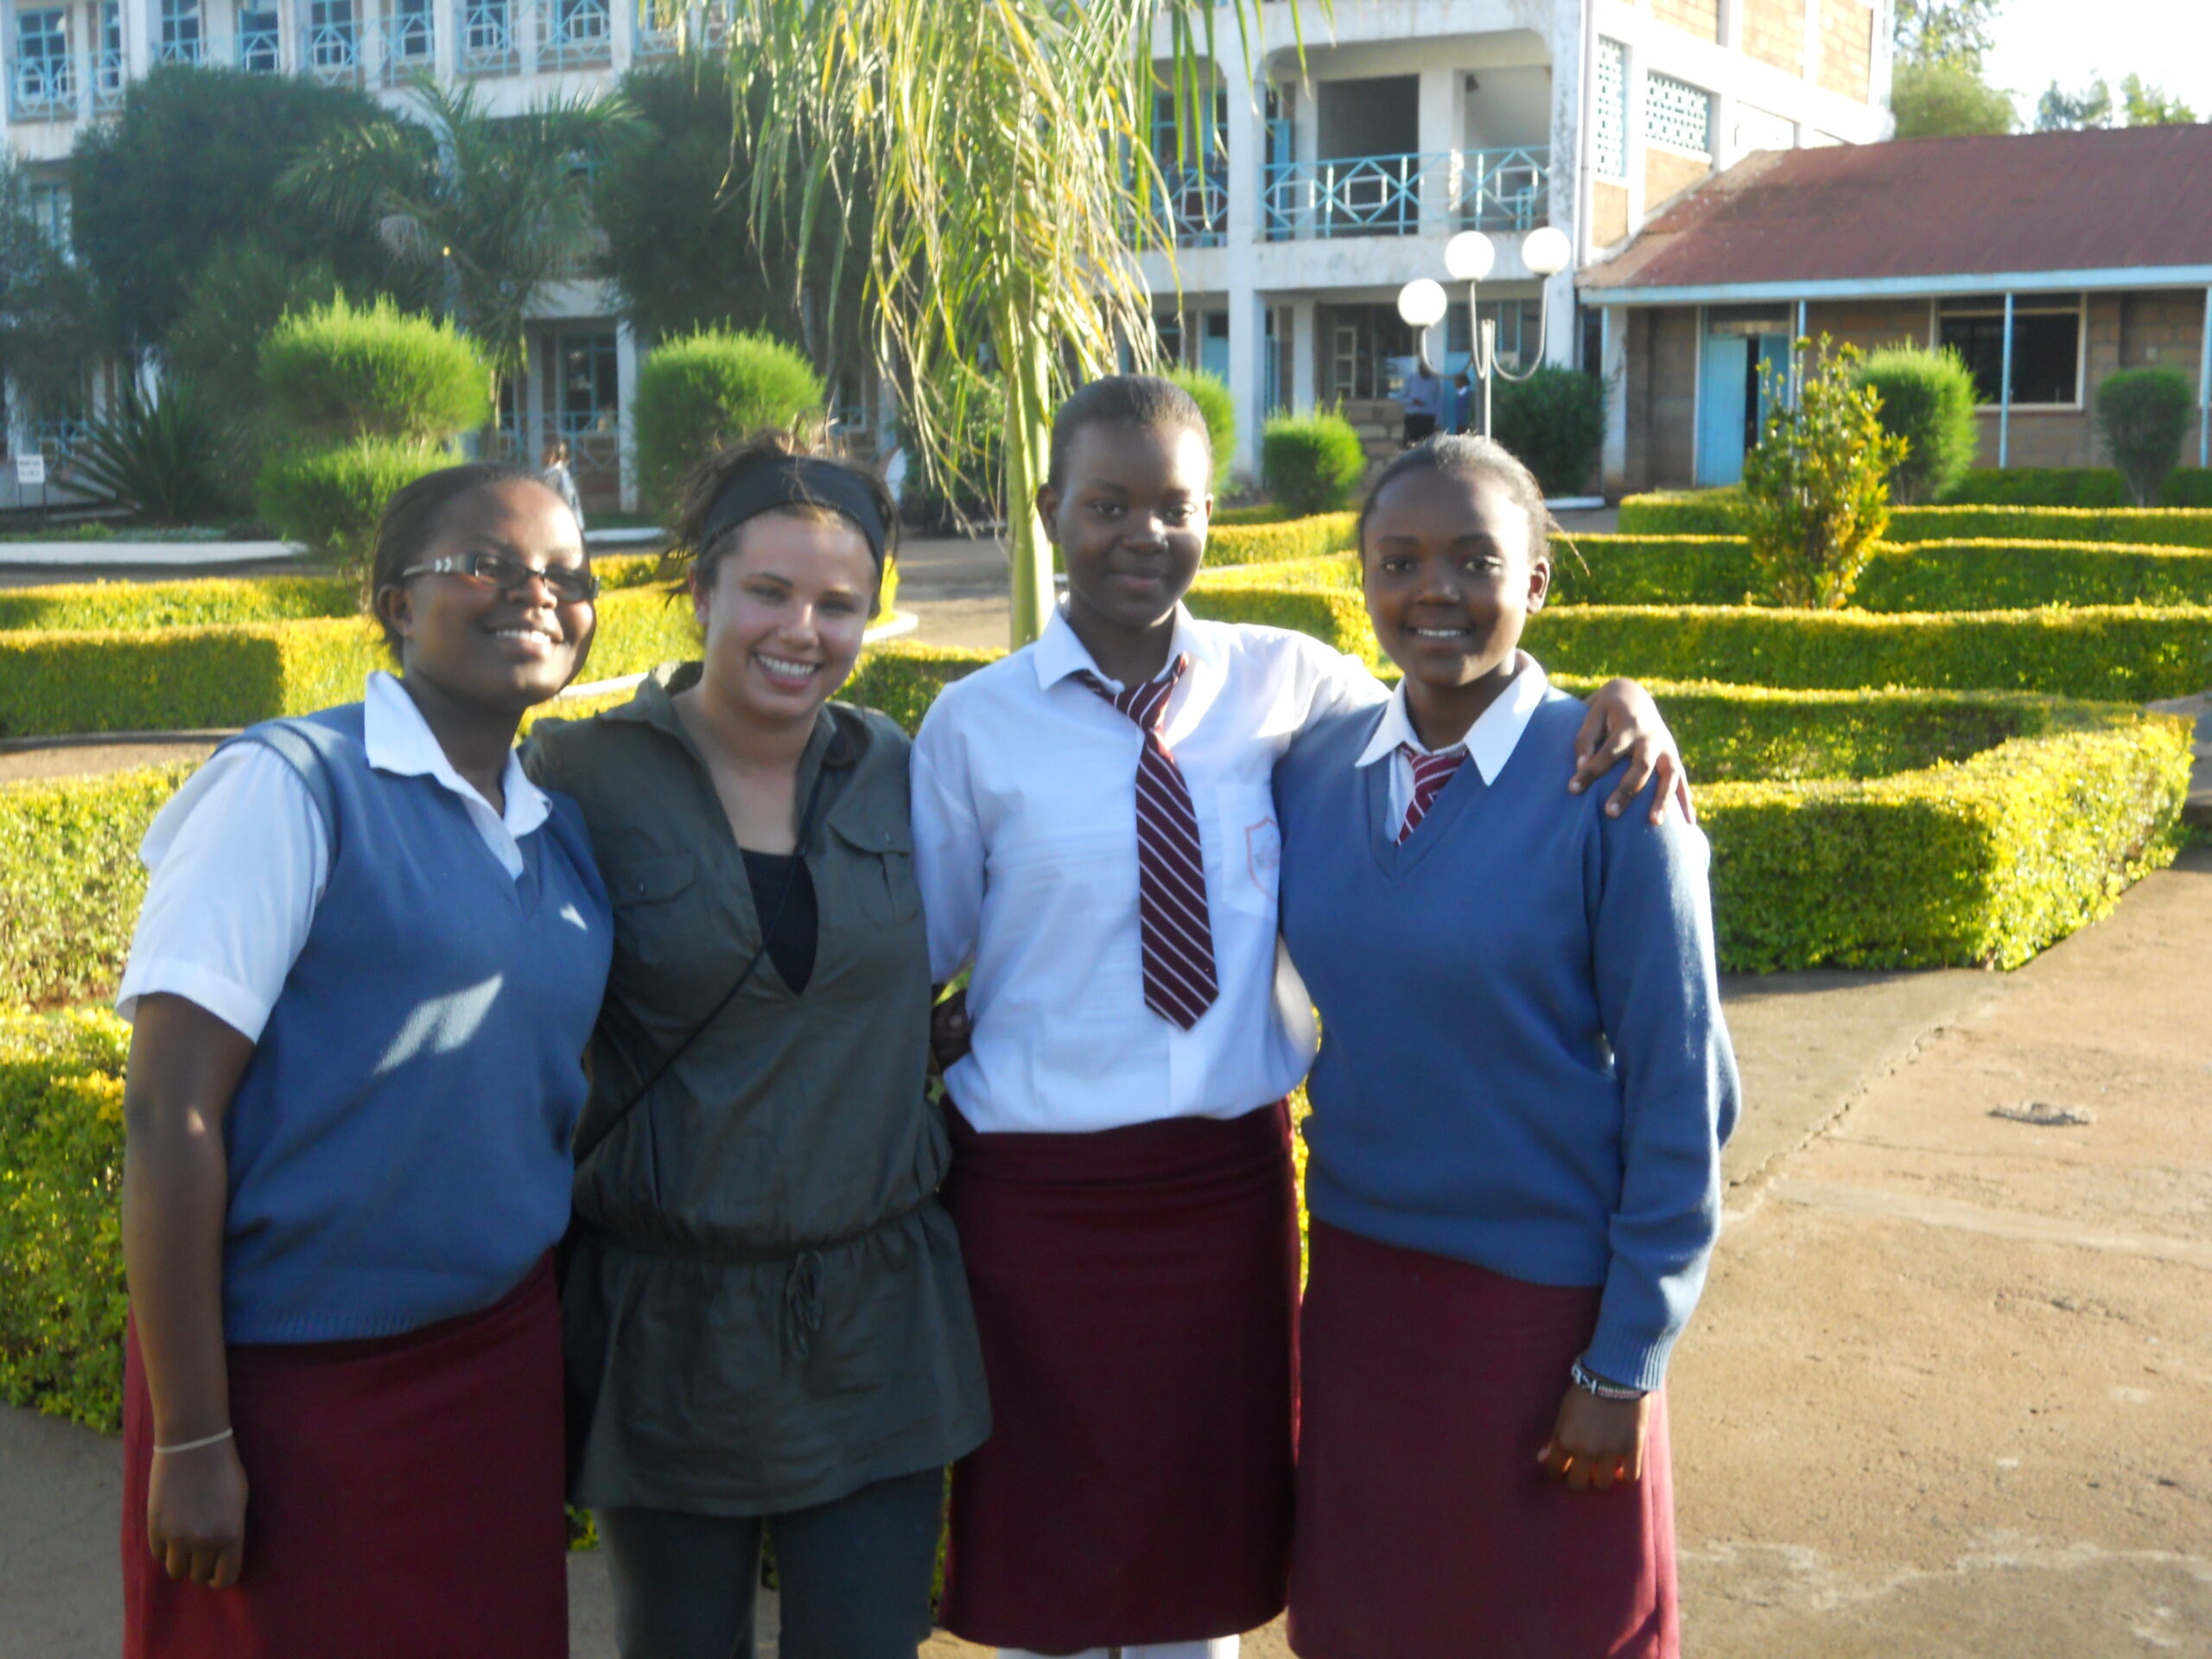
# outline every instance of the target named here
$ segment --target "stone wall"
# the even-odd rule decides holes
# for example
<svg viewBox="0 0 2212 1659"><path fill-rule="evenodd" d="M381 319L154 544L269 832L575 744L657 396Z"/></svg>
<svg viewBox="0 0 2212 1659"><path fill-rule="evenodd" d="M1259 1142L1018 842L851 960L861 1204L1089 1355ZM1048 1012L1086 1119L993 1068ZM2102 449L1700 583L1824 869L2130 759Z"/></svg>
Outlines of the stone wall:
<svg viewBox="0 0 2212 1659"><path fill-rule="evenodd" d="M1592 229L1593 246L1609 248L1624 240L1629 233L1629 208L1627 186L1600 180L1592 181Z"/></svg>
<svg viewBox="0 0 2212 1659"><path fill-rule="evenodd" d="M1712 171L1709 160L1663 149L1653 145L1645 150L1646 213L1655 213L1667 200L1703 181Z"/></svg>
<svg viewBox="0 0 2212 1659"><path fill-rule="evenodd" d="M1854 301L1810 303L1807 308L1806 333L1815 340L1825 334L1840 344L1850 344L1865 352L1891 346L1924 346L1928 344L1931 307L1927 300Z"/></svg>
<svg viewBox="0 0 2212 1659"><path fill-rule="evenodd" d="M1747 55L1795 75L1802 75L1804 64L1805 0L1741 0L1743 10L1741 29L1742 48Z"/></svg>
<svg viewBox="0 0 2212 1659"><path fill-rule="evenodd" d="M1708 41L1717 41L1719 37L1719 0L1652 0L1652 11L1656 20Z"/></svg>
<svg viewBox="0 0 2212 1659"><path fill-rule="evenodd" d="M1870 97L1873 19L1873 9L1855 0L1820 0L1818 83L1822 88L1863 103Z"/></svg>
<svg viewBox="0 0 2212 1659"><path fill-rule="evenodd" d="M1629 310L1625 393L1627 453L1622 487L1629 491L1690 485L1693 480L1699 312L1694 307L1637 308Z"/></svg>
<svg viewBox="0 0 2212 1659"><path fill-rule="evenodd" d="M2162 366L2177 369L2195 387L2199 376L2206 301L2201 290L2133 293L2124 296L2119 357L2122 367Z"/></svg>

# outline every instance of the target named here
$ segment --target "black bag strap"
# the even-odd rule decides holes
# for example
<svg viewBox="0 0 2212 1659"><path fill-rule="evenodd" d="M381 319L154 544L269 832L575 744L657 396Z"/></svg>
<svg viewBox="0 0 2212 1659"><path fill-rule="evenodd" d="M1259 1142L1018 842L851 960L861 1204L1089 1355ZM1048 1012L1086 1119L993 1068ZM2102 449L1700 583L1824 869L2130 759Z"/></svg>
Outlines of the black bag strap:
<svg viewBox="0 0 2212 1659"><path fill-rule="evenodd" d="M574 1148L574 1162L579 1170L649 1095L703 1033L715 1023L741 992L768 951L768 944L780 925L808 844L828 774L833 768L842 770L852 765L846 733L841 724L834 732L817 769L801 815L794 855L785 871L768 916L763 921L760 942L731 985L709 1013L660 1061L650 1075L588 1142L580 1138Z"/></svg>

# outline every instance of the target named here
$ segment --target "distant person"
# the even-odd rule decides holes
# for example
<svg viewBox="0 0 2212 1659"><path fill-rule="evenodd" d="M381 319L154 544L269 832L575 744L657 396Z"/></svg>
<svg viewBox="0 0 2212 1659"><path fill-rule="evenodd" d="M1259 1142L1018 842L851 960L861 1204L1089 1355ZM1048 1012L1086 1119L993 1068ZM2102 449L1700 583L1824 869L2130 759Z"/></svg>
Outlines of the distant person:
<svg viewBox="0 0 2212 1659"><path fill-rule="evenodd" d="M1475 417L1478 392L1470 372L1463 370L1456 378L1451 390L1451 416L1448 428L1454 433L1465 434L1471 430Z"/></svg>
<svg viewBox="0 0 2212 1659"><path fill-rule="evenodd" d="M889 493L895 512L903 511L904 486L908 474L910 464L908 454L903 440L894 429L887 437L888 448L879 460L878 469Z"/></svg>
<svg viewBox="0 0 2212 1659"><path fill-rule="evenodd" d="M587 659L597 588L573 514L533 474L507 462L447 467L403 487L385 507L372 563L372 607L402 672L371 674L362 702L256 726L218 750L155 819L140 853L151 874L118 1001L135 1027L123 1103L126 1137L122 1223L130 1294L124 1406L124 1652L132 1659L310 1655L319 1659L556 1659L568 1651L560 1320L550 1252L569 1219L570 1136L588 1089L582 1059L608 973L615 926L577 808L528 780L512 748L521 716L568 684Z"/></svg>
<svg viewBox="0 0 2212 1659"><path fill-rule="evenodd" d="M1445 383L1421 361L1407 378L1402 396L1403 414L1402 444L1408 448L1435 434L1450 397Z"/></svg>
<svg viewBox="0 0 2212 1659"><path fill-rule="evenodd" d="M555 436L548 439L543 447L541 461L543 481L560 497L575 517L580 532L585 528L585 518L570 466L571 448L565 438Z"/></svg>
<svg viewBox="0 0 2212 1659"><path fill-rule="evenodd" d="M1718 988L1706 838L1670 804L1656 826L1567 793L1568 741L1586 715L1518 645L1550 582L1541 489L1522 464L1487 439L1437 438L1387 467L1359 516L1364 599L1381 647L1404 672L1389 701L1308 723L1275 771L1282 938L1319 1013L1323 1042L1309 1081L1310 1278L1302 1311L1298 1500L1288 1601L1290 1642L1304 1659L1481 1654L1675 1659L1681 1651L1664 1377L1670 1352L1697 1303L1720 1221L1720 1151L1738 1114L1739 1087Z"/></svg>

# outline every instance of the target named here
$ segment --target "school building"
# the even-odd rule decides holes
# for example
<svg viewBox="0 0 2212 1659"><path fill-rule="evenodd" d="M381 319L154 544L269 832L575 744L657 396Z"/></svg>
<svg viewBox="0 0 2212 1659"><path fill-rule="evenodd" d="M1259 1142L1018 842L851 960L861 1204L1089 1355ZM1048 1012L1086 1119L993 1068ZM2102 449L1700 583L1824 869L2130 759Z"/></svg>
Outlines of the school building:
<svg viewBox="0 0 2212 1659"><path fill-rule="evenodd" d="M1158 95L1153 126L1174 249L1144 257L1161 340L1172 356L1222 376L1239 412L1238 473L1254 474L1262 418L1272 410L1341 404L1379 448L1395 436L1398 388L1416 343L1395 305L1400 287L1418 276L1446 281L1443 245L1455 232L1479 228L1497 244L1497 266L1478 292L1483 315L1496 320L1501 357L1516 367L1536 358L1542 300L1550 302L1545 359L1594 367L1604 359L1603 311L1582 305L1577 284L1681 193L1757 151L1870 144L1887 134L1892 0L1340 0L1327 27L1311 6L1270 5L1248 47L1224 26L1214 68L1213 143L1192 154L1176 143L1173 94ZM1574 259L1545 287L1521 258L1527 232L1548 224L1567 233ZM1471 332L1463 288L1449 283L1455 302L1438 337L1453 372L1466 363Z"/></svg>
<svg viewBox="0 0 2212 1659"><path fill-rule="evenodd" d="M1774 392L1770 366L1786 364L1792 338L1823 334L1866 348L1889 344L1953 347L1967 360L1981 391L1980 467L2082 467L2107 464L2091 417L2097 387L2115 370L2155 365L2177 368L2196 386L2199 416L2193 459L2205 464L2212 404L2212 126L2195 125L1936 140L1753 155L1675 200L1611 260L1580 274L1580 302L1597 316L1611 386L1604 474L1608 492L1735 482Z"/></svg>

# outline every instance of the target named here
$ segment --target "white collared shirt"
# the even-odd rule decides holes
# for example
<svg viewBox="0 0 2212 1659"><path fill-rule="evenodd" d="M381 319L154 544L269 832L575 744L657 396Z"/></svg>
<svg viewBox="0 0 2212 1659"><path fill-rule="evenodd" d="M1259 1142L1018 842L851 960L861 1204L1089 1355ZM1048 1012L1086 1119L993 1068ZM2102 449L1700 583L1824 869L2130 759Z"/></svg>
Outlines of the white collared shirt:
<svg viewBox="0 0 2212 1659"><path fill-rule="evenodd" d="M184 996L256 1041L305 943L327 880L328 833L308 787L291 766L264 745L249 742L225 748L188 779L153 821L139 850L150 878L116 1003L122 1018L132 1019L139 996L161 992ZM364 698L364 747L370 766L397 776L429 775L463 800L475 830L512 877L520 878L525 866L518 841L544 823L550 804L510 753L502 776L503 814L458 773L397 678L378 671L369 675Z"/></svg>
<svg viewBox="0 0 2212 1659"><path fill-rule="evenodd" d="M1459 742L1433 750L1420 739L1407 708L1404 680L1395 688L1373 737L1355 762L1361 768L1395 755L1391 775L1390 796L1393 823L1402 823L1415 788L1412 760L1400 751L1402 744L1422 754L1465 752L1487 785L1492 783L1510 759L1550 685L1545 671L1526 652L1517 652L1516 671L1503 690L1478 718Z"/></svg>
<svg viewBox="0 0 2212 1659"><path fill-rule="evenodd" d="M1179 609L1172 652L1191 660L1167 706L1161 734L1191 791L1202 845L1219 997L1187 1032L1144 1006L1138 908L1135 775L1142 738L1136 725L1077 677L1097 668L1063 614L1055 613L1039 642L945 688L923 722L912 756L916 868L925 901L934 976L944 981L971 960L972 1051L947 1074L951 1096L978 1130L1087 1132L1177 1116L1235 1117L1286 1094L1302 1077L1315 1046L1310 1004L1278 949L1276 897L1281 846L1270 785L1274 763L1300 730L1322 716L1378 702L1384 693L1364 665L1300 633L1196 620Z"/></svg>

